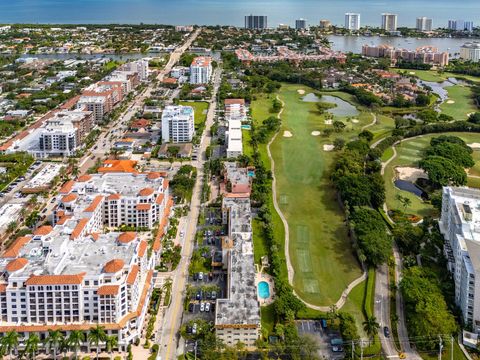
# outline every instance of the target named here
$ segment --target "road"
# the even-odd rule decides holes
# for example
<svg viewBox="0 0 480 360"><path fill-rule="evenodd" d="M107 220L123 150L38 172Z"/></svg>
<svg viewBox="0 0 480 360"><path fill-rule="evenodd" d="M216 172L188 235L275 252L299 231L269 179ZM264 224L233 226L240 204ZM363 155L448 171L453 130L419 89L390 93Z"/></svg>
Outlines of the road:
<svg viewBox="0 0 480 360"><path fill-rule="evenodd" d="M114 142L121 138L124 131L128 123L135 113L143 108L144 102L151 94L154 89L155 85L151 82L146 89L139 93L118 120L108 125L102 132L90 151L79 161L79 174L85 174L89 168L93 166L98 159L103 159L110 151ZM173 66L177 63L184 51L188 49L200 32L202 28L198 28L187 40L187 41L173 51L165 67L158 74L157 78L160 82L172 70ZM179 93L174 91L173 94L174 95Z"/></svg>
<svg viewBox="0 0 480 360"><path fill-rule="evenodd" d="M203 167L206 160L206 148L210 145L211 139L210 129L214 121L216 106L216 95L220 84L221 74L221 70L217 69L214 73L212 99L208 110L205 130L202 136L199 151L199 156L197 161L192 163L197 169L197 176L193 191L190 210L186 222L186 228L181 260L177 268L172 274L173 283L172 286L172 302L165 312L163 325L160 329L160 354L162 360L177 359L176 350L177 349L185 296L185 290L188 278L188 269L193 248L198 218L201 208L201 197L203 181Z"/></svg>
<svg viewBox="0 0 480 360"><path fill-rule="evenodd" d="M379 336L383 350L387 358L388 357L398 357L398 355L392 335L388 338L385 337L383 329L386 325L391 330L390 313L389 283L388 274L388 266L384 263L376 270L375 289L375 296L374 315L380 325Z"/></svg>

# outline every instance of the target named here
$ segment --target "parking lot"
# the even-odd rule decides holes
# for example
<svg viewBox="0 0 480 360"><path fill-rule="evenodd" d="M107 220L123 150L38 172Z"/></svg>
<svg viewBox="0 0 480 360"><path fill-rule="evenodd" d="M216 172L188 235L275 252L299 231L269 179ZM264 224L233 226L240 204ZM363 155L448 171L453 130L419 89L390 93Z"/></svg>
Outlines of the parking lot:
<svg viewBox="0 0 480 360"><path fill-rule="evenodd" d="M306 335L310 336L317 341L319 348L319 356L323 359L343 359L345 356L342 346L332 346L330 342L334 339L339 339L340 335L336 332L330 331L327 329L323 329L319 320L298 320L296 322L298 333L301 335ZM333 351L334 347L336 351Z"/></svg>

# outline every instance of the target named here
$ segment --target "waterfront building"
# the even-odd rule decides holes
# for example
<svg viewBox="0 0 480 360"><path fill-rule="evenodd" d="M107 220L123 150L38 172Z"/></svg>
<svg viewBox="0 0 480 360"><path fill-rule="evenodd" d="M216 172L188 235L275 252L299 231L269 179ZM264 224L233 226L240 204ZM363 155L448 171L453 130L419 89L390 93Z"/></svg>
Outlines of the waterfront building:
<svg viewBox="0 0 480 360"><path fill-rule="evenodd" d="M396 14L384 13L381 16L381 28L386 31L391 32L393 32L397 30L397 21L398 19Z"/></svg>
<svg viewBox="0 0 480 360"><path fill-rule="evenodd" d="M247 15L249 16L245 16L245 27L246 29L257 30L262 30L267 28L268 27L267 22L267 16L257 15Z"/></svg>
<svg viewBox="0 0 480 360"><path fill-rule="evenodd" d="M474 26L473 21L467 21L460 19L456 19L458 20L449 20L448 23L448 28L449 30L458 31L463 31L472 32Z"/></svg>
<svg viewBox="0 0 480 360"><path fill-rule="evenodd" d="M472 42L468 42L461 46L460 49L460 57L462 60L476 62L480 62L480 42L474 41Z"/></svg>
<svg viewBox="0 0 480 360"><path fill-rule="evenodd" d="M423 17L418 17L416 20L416 30L421 31L426 31L424 32L432 31L432 20L431 18Z"/></svg>
<svg viewBox="0 0 480 360"><path fill-rule="evenodd" d="M332 27L332 24L330 20L322 19L321 21L320 19L319 25L321 29L328 29Z"/></svg>
<svg viewBox="0 0 480 360"><path fill-rule="evenodd" d="M190 69L190 84L207 84L210 80L212 74L213 68L212 70L211 58L203 56L194 58L191 64Z"/></svg>
<svg viewBox="0 0 480 360"><path fill-rule="evenodd" d="M298 30L303 30L307 28L307 21L305 19L301 18L295 21L295 29Z"/></svg>
<svg viewBox="0 0 480 360"><path fill-rule="evenodd" d="M149 70L149 63L147 59L141 59L134 61L125 63L118 69L121 71L131 71L137 73L139 77L140 81L146 81L148 80Z"/></svg>
<svg viewBox="0 0 480 360"><path fill-rule="evenodd" d="M440 230L445 239L444 248L448 269L452 274L455 286L455 301L461 312L464 322L472 327L474 332L480 333L480 190L476 189L452 187L443 187L443 193L441 218L439 222Z"/></svg>
<svg viewBox="0 0 480 360"><path fill-rule="evenodd" d="M360 14L356 13L345 13L345 29L352 31L358 31L360 28Z"/></svg>
<svg viewBox="0 0 480 360"><path fill-rule="evenodd" d="M189 106L166 106L162 114L162 138L163 142L180 143L192 141L194 133L194 109Z"/></svg>
<svg viewBox="0 0 480 360"><path fill-rule="evenodd" d="M402 49L396 49L391 46L383 44L378 46L362 45L362 55L369 57L386 57L392 59L393 62L400 60L408 62L422 62L420 63L435 65L443 67L449 64L449 56L448 52L439 52L438 48L431 46L425 46L419 47L414 50Z"/></svg>

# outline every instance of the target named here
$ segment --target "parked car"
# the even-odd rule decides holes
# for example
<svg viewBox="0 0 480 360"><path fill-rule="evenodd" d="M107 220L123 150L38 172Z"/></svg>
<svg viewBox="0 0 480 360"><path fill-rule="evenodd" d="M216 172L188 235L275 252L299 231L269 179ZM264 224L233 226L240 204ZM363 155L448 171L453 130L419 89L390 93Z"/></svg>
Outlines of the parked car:
<svg viewBox="0 0 480 360"><path fill-rule="evenodd" d="M192 327L187 325L186 328L186 333L188 334L192 333Z"/></svg>
<svg viewBox="0 0 480 360"><path fill-rule="evenodd" d="M208 291L206 293L206 299L210 300L211 298L211 293L212 292Z"/></svg>
<svg viewBox="0 0 480 360"><path fill-rule="evenodd" d="M188 307L188 310L191 314L194 310L194 304L192 303L190 303Z"/></svg>
<svg viewBox="0 0 480 360"><path fill-rule="evenodd" d="M195 273L193 275L193 280L196 281L198 280L198 275L199 274Z"/></svg>
<svg viewBox="0 0 480 360"><path fill-rule="evenodd" d="M200 290L198 292L197 290L196 296L196 300L201 300L201 298L202 294Z"/></svg>
<svg viewBox="0 0 480 360"><path fill-rule="evenodd" d="M216 300L217 296L217 295L216 291L212 291L211 295L211 299L214 300Z"/></svg>
<svg viewBox="0 0 480 360"><path fill-rule="evenodd" d="M390 332L388 327L386 325L383 329L385 337L389 338L390 336Z"/></svg>
<svg viewBox="0 0 480 360"><path fill-rule="evenodd" d="M197 332L197 325L195 322L192 327L192 334L196 334Z"/></svg>
<svg viewBox="0 0 480 360"><path fill-rule="evenodd" d="M208 301L205 306L205 312L210 312L210 309L211 305Z"/></svg>
<svg viewBox="0 0 480 360"><path fill-rule="evenodd" d="M199 281L203 281L204 277L204 276L203 272L199 272L198 275L198 279Z"/></svg>
<svg viewBox="0 0 480 360"><path fill-rule="evenodd" d="M205 310L205 304L206 303L202 302L200 304L200 312L204 312Z"/></svg>

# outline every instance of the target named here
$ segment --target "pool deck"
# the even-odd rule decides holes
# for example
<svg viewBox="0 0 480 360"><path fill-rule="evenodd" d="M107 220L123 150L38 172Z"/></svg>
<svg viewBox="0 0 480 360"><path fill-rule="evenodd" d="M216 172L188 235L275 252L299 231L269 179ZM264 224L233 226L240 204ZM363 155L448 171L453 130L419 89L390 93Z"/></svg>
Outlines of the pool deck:
<svg viewBox="0 0 480 360"><path fill-rule="evenodd" d="M271 304L274 300L274 283L273 278L269 275L264 273L258 272L257 272L256 276L255 283L257 287L257 294L258 300L261 306L266 306ZM258 285L261 281L268 283L270 296L269 297L264 299L260 298L259 294L258 293Z"/></svg>

